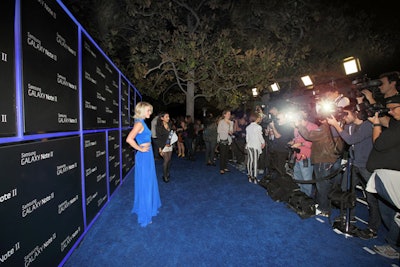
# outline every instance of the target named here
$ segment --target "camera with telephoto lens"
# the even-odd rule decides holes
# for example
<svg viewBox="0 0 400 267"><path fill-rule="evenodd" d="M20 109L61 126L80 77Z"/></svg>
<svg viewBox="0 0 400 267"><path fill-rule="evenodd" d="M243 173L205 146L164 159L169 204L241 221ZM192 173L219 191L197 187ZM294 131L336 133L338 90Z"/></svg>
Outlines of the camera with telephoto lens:
<svg viewBox="0 0 400 267"><path fill-rule="evenodd" d="M381 104L376 104L372 105L368 104L370 103L364 102L360 104L357 104L357 114L358 118L364 121L371 117L375 116L375 113L378 113L378 117L382 117L388 115L389 109L385 107Z"/></svg>

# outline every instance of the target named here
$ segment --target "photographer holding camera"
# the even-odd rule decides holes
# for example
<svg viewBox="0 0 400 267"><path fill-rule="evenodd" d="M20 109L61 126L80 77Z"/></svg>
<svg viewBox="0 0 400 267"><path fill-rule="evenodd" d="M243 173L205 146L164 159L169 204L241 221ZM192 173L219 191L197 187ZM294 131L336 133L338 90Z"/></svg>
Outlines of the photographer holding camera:
<svg viewBox="0 0 400 267"><path fill-rule="evenodd" d="M381 74L379 77L379 79L381 83L378 87L384 99L398 94L399 93L397 88L400 86L399 79L400 81L400 76L399 72L393 71L394 72L389 72ZM368 89L363 89L361 92L365 97L368 101L370 105L380 104L384 104L385 103L380 103L375 99L372 91Z"/></svg>
<svg viewBox="0 0 400 267"><path fill-rule="evenodd" d="M338 136L337 131L327 123L327 114L319 114L320 110L317 109L317 114L320 119L320 124L318 128L310 131L306 127L305 120L294 124L298 129L300 134L307 140L313 142L311 154L311 161L313 165L316 182L316 201L318 205L317 214L326 217L330 217L331 207L328 195L334 185L338 182L337 180L340 176L339 171L341 166L342 150L340 148L343 141ZM348 98L340 94L336 88L332 88L323 95L324 101L333 103L334 108L333 112L344 107L350 103Z"/></svg>
<svg viewBox="0 0 400 267"><path fill-rule="evenodd" d="M387 128L382 127L382 119L377 114L369 119L373 124L373 132L372 136L373 144L373 148L369 156L367 163L367 169L373 173L370 178L367 185L367 191L378 194L381 198L379 200L379 208L384 225L389 229L386 238L388 244L380 246L375 245L373 249L379 254L386 257L394 259L399 258L400 240L400 168L399 160L400 156L400 94L395 95L385 98L386 106L389 110L390 119Z"/></svg>
<svg viewBox="0 0 400 267"><path fill-rule="evenodd" d="M273 178L284 178L286 174L286 169L285 165L289 154L288 143L292 141L294 137L294 129L287 119L284 113L280 112L277 115L276 120L271 120L268 125L269 141L267 147L267 165L269 174Z"/></svg>
<svg viewBox="0 0 400 267"><path fill-rule="evenodd" d="M372 173L367 170L366 165L369 155L372 149L372 126L370 121L360 119L360 118L356 103L352 103L343 109L345 125L342 127L338 121L334 116L327 118L327 122L335 128L343 140L350 146L349 151L349 156L352 160L353 164L351 170L351 185L350 192L354 193L356 185L360 183L360 181L364 190ZM357 236L365 240L377 237L377 232L381 223L378 202L376 195L366 192L366 196L369 208L369 215L368 228L356 232ZM342 180L341 188L344 193L348 190L347 186L348 182L347 179L347 168ZM350 218L353 218L355 213L355 209L351 209Z"/></svg>
<svg viewBox="0 0 400 267"><path fill-rule="evenodd" d="M313 176L313 166L311 163L311 158L312 142L307 140L302 136L296 127L294 130L294 138L291 147L293 148L297 148L300 150L296 154L296 160L295 164L293 168L293 175L295 180L308 181L312 180ZM318 126L307 119L307 113L301 109L299 117L295 121L295 123L300 123L305 125L305 127L308 131L312 131L318 128ZM312 194L313 185L311 183L305 184L300 183L299 186L300 190L310 197L313 197Z"/></svg>
<svg viewBox="0 0 400 267"><path fill-rule="evenodd" d="M387 127L389 119L387 115L388 110L385 106L385 99L392 96L399 94L400 82L400 76L399 72L394 71L390 72L384 73L379 76L379 80L372 80L365 83L359 84L355 86L360 90L361 95L365 99L358 100L358 106L359 110L363 113L363 119L367 119L369 117L373 117L376 112L378 112L379 117L383 117L380 120L383 125ZM380 89L377 93L376 88Z"/></svg>

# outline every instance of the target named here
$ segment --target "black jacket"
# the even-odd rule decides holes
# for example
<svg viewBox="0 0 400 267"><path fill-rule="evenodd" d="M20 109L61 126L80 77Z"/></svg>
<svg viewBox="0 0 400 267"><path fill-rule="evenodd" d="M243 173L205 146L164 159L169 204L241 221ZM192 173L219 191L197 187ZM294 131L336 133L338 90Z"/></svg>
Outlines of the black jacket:
<svg viewBox="0 0 400 267"><path fill-rule="evenodd" d="M389 123L389 127L383 130L379 137L374 141L373 148L368 158L367 165L368 171L372 172L377 169L381 169L400 170L400 122L393 119L391 119Z"/></svg>

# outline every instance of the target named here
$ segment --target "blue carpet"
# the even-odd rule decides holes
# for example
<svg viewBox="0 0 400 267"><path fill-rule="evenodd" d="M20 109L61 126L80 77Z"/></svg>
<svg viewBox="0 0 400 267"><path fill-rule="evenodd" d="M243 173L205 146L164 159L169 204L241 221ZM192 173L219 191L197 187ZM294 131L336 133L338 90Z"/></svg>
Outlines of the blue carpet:
<svg viewBox="0 0 400 267"><path fill-rule="evenodd" d="M264 188L248 183L246 175L231 167L231 172L220 176L218 167L204 165L203 156L200 152L196 161L189 161L175 157L172 160L171 181L166 184L159 178L159 186L162 204L159 214L153 218L153 223L145 228L138 226L136 215L130 213L133 203L134 182L133 171L129 174L110 200L100 216L63 266L69 267L130 266L364 266L398 266L398 262L367 251L363 247L370 248L375 244L383 244L384 229L378 239L365 241L354 237L348 237L335 233L327 218L316 217L302 219L283 203L275 202L268 197ZM161 161L156 161L157 172L161 178Z"/></svg>

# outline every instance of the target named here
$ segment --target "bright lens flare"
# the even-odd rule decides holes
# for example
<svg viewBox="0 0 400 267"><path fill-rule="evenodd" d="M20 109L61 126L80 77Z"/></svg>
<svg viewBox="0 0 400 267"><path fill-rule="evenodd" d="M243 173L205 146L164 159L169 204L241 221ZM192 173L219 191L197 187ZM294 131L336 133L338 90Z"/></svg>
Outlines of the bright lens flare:
<svg viewBox="0 0 400 267"><path fill-rule="evenodd" d="M336 108L335 104L331 101L321 101L316 104L316 108L317 114L333 114L331 113L335 112Z"/></svg>

